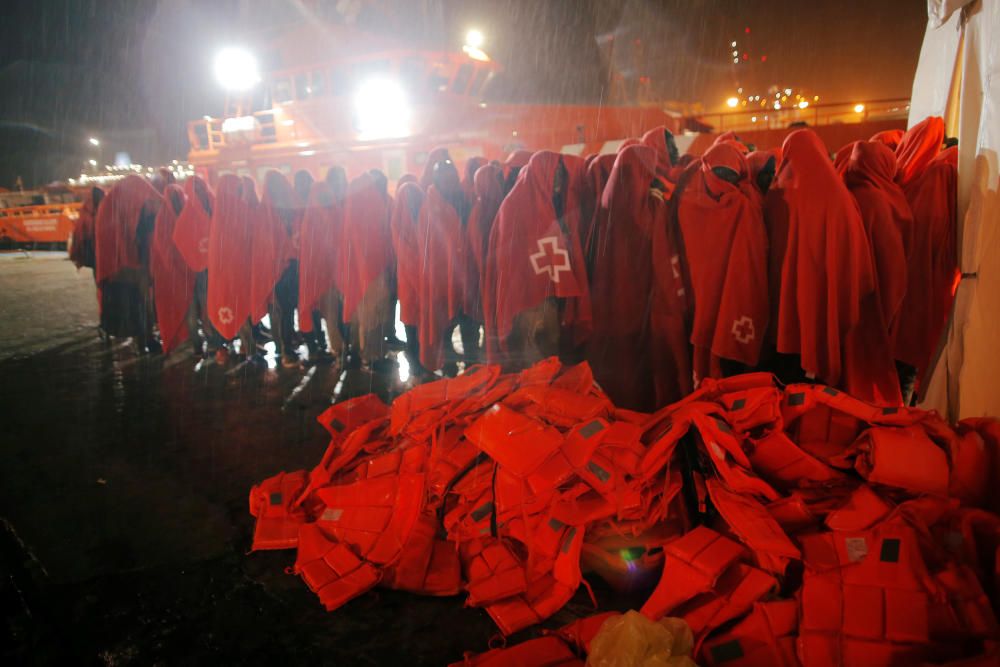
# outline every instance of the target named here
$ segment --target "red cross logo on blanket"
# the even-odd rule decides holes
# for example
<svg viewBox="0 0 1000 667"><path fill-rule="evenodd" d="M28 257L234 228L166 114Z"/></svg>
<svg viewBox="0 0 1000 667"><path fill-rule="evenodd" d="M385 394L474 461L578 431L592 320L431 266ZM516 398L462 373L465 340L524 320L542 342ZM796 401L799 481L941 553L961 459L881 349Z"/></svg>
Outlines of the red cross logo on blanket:
<svg viewBox="0 0 1000 667"><path fill-rule="evenodd" d="M547 274L552 282L560 283L560 273L571 269L567 250L560 248L558 242L558 237L551 236L538 239L537 244L540 251L529 256L531 263L536 274Z"/></svg>
<svg viewBox="0 0 1000 667"><path fill-rule="evenodd" d="M232 322L234 318L234 314L230 307L224 306L219 309L218 314L220 322L224 324L228 324Z"/></svg>
<svg viewBox="0 0 1000 667"><path fill-rule="evenodd" d="M735 339L742 344L746 344L754 340L755 336L755 328L752 318L745 315L733 321L731 332Z"/></svg>
<svg viewBox="0 0 1000 667"><path fill-rule="evenodd" d="M209 239L208 237L204 237L198 241L198 250L200 254L207 254L208 251Z"/></svg>

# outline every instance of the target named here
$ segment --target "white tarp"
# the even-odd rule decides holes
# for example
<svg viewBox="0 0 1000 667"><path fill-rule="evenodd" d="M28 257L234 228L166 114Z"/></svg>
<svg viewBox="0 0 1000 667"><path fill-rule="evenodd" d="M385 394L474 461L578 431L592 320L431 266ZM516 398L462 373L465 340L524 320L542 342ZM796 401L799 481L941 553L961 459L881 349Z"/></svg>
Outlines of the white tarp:
<svg viewBox="0 0 1000 667"><path fill-rule="evenodd" d="M951 419L975 416L1000 416L1000 214L998 156L1000 149L1000 76L995 76L1000 68L1000 0L928 0L929 21L913 87L909 124L913 125L931 114L945 117L949 134L959 139L958 204L960 268L963 274L945 344L929 384L923 407L935 408Z"/></svg>

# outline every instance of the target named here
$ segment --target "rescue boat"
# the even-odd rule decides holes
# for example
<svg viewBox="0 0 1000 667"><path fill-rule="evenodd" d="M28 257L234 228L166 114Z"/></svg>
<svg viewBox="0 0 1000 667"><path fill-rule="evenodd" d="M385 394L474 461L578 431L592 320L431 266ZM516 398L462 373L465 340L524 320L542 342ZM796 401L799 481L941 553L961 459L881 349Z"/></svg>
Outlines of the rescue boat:
<svg viewBox="0 0 1000 667"><path fill-rule="evenodd" d="M449 52L420 49L340 24L311 21L259 37L257 51L228 50L216 64L217 78L236 77L220 117L207 116L188 122L189 160L198 174L213 184L221 173L234 173L261 179L271 168L288 174L304 169L321 178L332 165L344 166L351 175L373 168L381 169L393 184L404 173L420 173L431 149L443 145L460 164L473 155L499 160L516 149L551 150L577 155L616 152L624 140L663 125L674 133L680 153L701 154L721 131L738 130L742 139L761 148L778 147L789 130L804 124L814 127L831 149L886 129L905 128L907 100L887 100L865 106L865 114L853 112L854 104L816 104L808 109L772 110L766 114L741 110L707 116L692 114L690 105L617 97L601 106L504 103L500 102L502 67L474 44Z"/></svg>
<svg viewBox="0 0 1000 667"><path fill-rule="evenodd" d="M82 205L71 191L41 191L0 192L0 247L8 248L13 247L30 248L43 247L65 247L70 241L74 224L79 215L79 210Z"/></svg>

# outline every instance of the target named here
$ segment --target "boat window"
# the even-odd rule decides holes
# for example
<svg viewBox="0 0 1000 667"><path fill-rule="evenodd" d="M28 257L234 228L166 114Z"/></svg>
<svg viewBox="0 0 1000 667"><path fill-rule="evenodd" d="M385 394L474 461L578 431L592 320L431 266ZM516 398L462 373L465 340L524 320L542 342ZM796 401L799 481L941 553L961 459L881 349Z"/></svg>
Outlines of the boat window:
<svg viewBox="0 0 1000 667"><path fill-rule="evenodd" d="M469 83L473 74L473 66L469 63L464 63L459 67L452 86L452 93L463 94L467 91Z"/></svg>
<svg viewBox="0 0 1000 667"><path fill-rule="evenodd" d="M433 91L446 91L450 77L446 75L447 70L444 65L436 65L428 78L428 88Z"/></svg>
<svg viewBox="0 0 1000 667"><path fill-rule="evenodd" d="M329 84L330 92L334 95L339 95L344 93L347 88L347 78L345 72L342 68L334 68L329 71Z"/></svg>
<svg viewBox="0 0 1000 667"><path fill-rule="evenodd" d="M273 89L273 96L274 102L279 104L291 101L293 97L292 93L291 80L285 77L274 80Z"/></svg>
<svg viewBox="0 0 1000 667"><path fill-rule="evenodd" d="M403 59L400 65L400 75L401 81L405 84L415 81L419 81L422 77L425 68L424 59L417 57L408 57Z"/></svg>
<svg viewBox="0 0 1000 667"><path fill-rule="evenodd" d="M309 83L309 77L307 73L302 73L295 76L296 99L302 100L311 97L312 93L312 89Z"/></svg>
<svg viewBox="0 0 1000 667"><path fill-rule="evenodd" d="M477 69L475 77L471 88L469 94L473 96L477 96L481 94L484 85L491 72L487 67L479 67Z"/></svg>
<svg viewBox="0 0 1000 667"><path fill-rule="evenodd" d="M319 97L326 94L326 84L325 73L321 70L316 70L311 73L311 96L315 97Z"/></svg>

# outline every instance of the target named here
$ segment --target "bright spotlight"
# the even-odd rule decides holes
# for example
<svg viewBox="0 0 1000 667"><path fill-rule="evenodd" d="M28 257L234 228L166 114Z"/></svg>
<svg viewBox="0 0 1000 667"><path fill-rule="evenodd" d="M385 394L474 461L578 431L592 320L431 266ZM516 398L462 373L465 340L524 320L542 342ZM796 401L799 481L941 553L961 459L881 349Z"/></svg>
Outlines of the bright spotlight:
<svg viewBox="0 0 1000 667"><path fill-rule="evenodd" d="M260 81L257 63L256 59L250 52L240 48L225 48L217 53L214 63L214 73L217 80L225 89L232 91L244 91L251 88Z"/></svg>
<svg viewBox="0 0 1000 667"><path fill-rule="evenodd" d="M737 97L729 97L726 101L727 106L731 108L735 108L739 103L739 101Z"/></svg>
<svg viewBox="0 0 1000 667"><path fill-rule="evenodd" d="M99 146L100 144L100 140L95 137L90 137L89 139L89 143L94 146Z"/></svg>
<svg viewBox="0 0 1000 667"><path fill-rule="evenodd" d="M804 109L808 108L809 104L808 100L803 100L798 103L798 105L800 109Z"/></svg>
<svg viewBox="0 0 1000 667"><path fill-rule="evenodd" d="M854 105L854 109L855 113L859 113L859 114L864 112L865 108L864 104L858 104Z"/></svg>
<svg viewBox="0 0 1000 667"><path fill-rule="evenodd" d="M361 140L371 140L404 137L409 135L410 108L404 91L398 83L388 79L380 78L369 80L363 83L354 95L356 126Z"/></svg>
<svg viewBox="0 0 1000 667"><path fill-rule="evenodd" d="M89 162L89 163L92 167L96 167L97 163L98 162L94 159L90 159Z"/></svg>
<svg viewBox="0 0 1000 667"><path fill-rule="evenodd" d="M484 35L479 29L470 29L466 35L466 45L475 49L479 49L483 46L485 39Z"/></svg>

